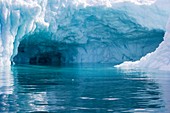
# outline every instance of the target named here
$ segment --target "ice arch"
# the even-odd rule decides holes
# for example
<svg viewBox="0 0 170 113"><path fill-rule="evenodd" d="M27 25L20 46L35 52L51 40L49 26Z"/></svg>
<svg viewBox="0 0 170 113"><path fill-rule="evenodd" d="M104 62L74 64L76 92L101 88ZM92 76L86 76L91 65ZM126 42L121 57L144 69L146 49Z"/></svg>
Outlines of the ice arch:
<svg viewBox="0 0 170 113"><path fill-rule="evenodd" d="M96 10L96 8L89 8L76 12L72 19L72 22L66 26L60 25L56 33L55 34L44 31L38 32L31 35L25 36L24 38L20 43L18 50L18 54L14 58L14 62L18 63L44 64L42 63L49 64L74 63L107 63L118 64L128 60L133 61L137 60L143 56L147 53L155 50L158 46L161 41L164 34L163 30L156 29L150 30L136 23L132 20L125 14L121 12L113 10L108 10L107 8L107 13L100 8ZM124 21L128 21L128 24L125 24ZM83 18L83 21L81 20L79 18ZM105 19L108 21L104 23ZM125 29L122 31L118 29ZM100 12L100 16L98 13L96 12ZM100 18L102 14L102 18ZM59 38L52 38L57 37Z"/></svg>
<svg viewBox="0 0 170 113"><path fill-rule="evenodd" d="M71 29L73 18L77 11L81 10L85 8L94 7L110 8L116 11L121 15L117 20L113 22L115 24L108 23L112 20L107 20L107 16L111 16L109 14L106 16L106 20L102 21L105 26L109 24L108 28L113 27L117 28L115 25L123 27L118 27L118 34L122 31L127 33L131 33L131 28L139 27L140 25L140 30L153 31L159 32L160 37L162 34L162 30L165 31L165 24L167 20L169 12L168 11L168 7L167 0L154 2L153 0L148 1L136 2L139 0L124 0L123 2L119 0L114 1L110 0L106 0L102 1L97 0L93 1L89 0L81 1L77 0L69 1L65 0L61 1L39 0L29 0L31 1L23 0L8 0L10 1L0 0L0 9L2 13L0 15L0 25L1 29L0 34L0 65L10 65L10 61L13 61L14 56L17 54L18 47L20 42L26 37L27 38L35 34L41 34L42 30L52 35L49 37L52 41L56 41L62 43L68 43L69 46L70 43L76 42L76 44L81 45L88 42L87 40L93 38L89 37L85 37L80 28L75 29ZM73 33L76 32L77 38L75 35L73 39L71 37L66 40L64 35L69 35L58 30L63 28L68 29L70 28ZM102 18L102 12L96 12L97 18ZM122 21L126 22L127 26L122 26L121 18L129 21ZM99 38L102 43L103 39L102 38L97 36L94 40L98 40ZM84 18L77 16L80 21L84 21ZM128 22L130 22L130 26L128 29ZM104 41L111 41L109 40L105 40L106 37L104 37ZM130 1L133 3L125 2L125 1ZM164 5L164 9L162 9L162 4ZM109 10L103 10L105 13ZM95 32L93 28L91 31ZM77 22L73 24L78 24ZM102 26L94 25L100 27ZM141 56L145 54L144 52ZM93 19L93 15L91 18ZM94 13L93 12L88 13Z"/></svg>

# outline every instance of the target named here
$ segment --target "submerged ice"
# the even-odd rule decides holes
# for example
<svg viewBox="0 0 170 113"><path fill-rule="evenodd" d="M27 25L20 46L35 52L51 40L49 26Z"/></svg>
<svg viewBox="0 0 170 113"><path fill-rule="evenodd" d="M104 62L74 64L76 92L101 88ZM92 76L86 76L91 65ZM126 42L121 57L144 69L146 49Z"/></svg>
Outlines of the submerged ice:
<svg viewBox="0 0 170 113"><path fill-rule="evenodd" d="M0 9L2 13L0 15L0 65L10 65L10 62L25 64L25 63L34 64L49 64L72 63L109 63L118 64L127 61L134 61L139 59L146 54L154 51L163 40L163 36L165 31L165 27L169 14L168 0L159 0L155 2L155 0L140 1L136 0L101 0L74 0L70 1L64 0L60 1L42 0L9 0L11 1L0 0ZM164 61L163 63L160 65L164 65Z"/></svg>

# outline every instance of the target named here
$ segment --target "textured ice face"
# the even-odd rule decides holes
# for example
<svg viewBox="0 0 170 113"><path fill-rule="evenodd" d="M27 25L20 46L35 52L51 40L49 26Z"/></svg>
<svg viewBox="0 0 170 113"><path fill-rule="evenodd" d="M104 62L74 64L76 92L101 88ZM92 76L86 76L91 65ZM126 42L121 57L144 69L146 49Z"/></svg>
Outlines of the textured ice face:
<svg viewBox="0 0 170 113"><path fill-rule="evenodd" d="M74 0L70 1L64 0L59 1L45 0L8 0L10 1L0 0L0 9L2 13L0 15L0 25L1 29L0 34L0 65L10 65L10 60L13 61L13 57L17 54L19 45L22 40L26 37L30 37L34 34L41 34L42 30L52 35L47 39L54 41L62 43L66 43L71 46L74 43L79 45L86 44L90 40L94 39L90 37L95 37L94 40L101 39L93 45L102 45L105 41L109 41L114 42L111 38L115 39L115 33L112 34L113 30L109 30L109 33L102 31L101 27L106 26L103 30L107 31L110 27L114 29L118 29L118 33L124 32L128 34L128 33L132 33L130 29L134 30L136 26L140 26L143 31L151 31L154 29L160 29L165 30L165 26L168 16L169 12L167 4L166 5L167 0L161 1L157 1L155 4L151 5L154 1L152 0L148 1L128 0L124 0L124 2L117 0ZM82 9L88 8L89 7L101 7L102 10L98 11L88 10L87 15L85 13L83 17L80 13ZM90 22L85 20L88 16L92 16L92 22L88 25L92 25L91 26L86 29L80 25L81 23ZM120 16L116 16L117 19L110 17L116 14L107 11L103 9L107 9L108 7L120 13ZM102 21L103 26L102 26L98 25L93 25L97 23L93 22L93 19L99 23L101 19ZM88 49L96 49L92 47L93 43L85 48ZM115 56L115 54L109 52L113 52L115 51L110 51L105 54L110 54L109 57L112 55ZM101 55L97 54L96 59L103 59L103 57L97 57ZM95 55L93 51L88 54L92 56ZM120 21L124 21L128 26L123 26L123 22ZM75 59L81 58L78 53ZM40 39L42 37L36 37L35 41ZM133 37L138 38L135 33L134 37L132 34L131 38ZM138 57L142 55L147 54L142 52ZM135 25L129 24L129 19L131 23L135 23ZM101 36L96 34L102 33ZM128 20L128 22L123 20L122 19ZM81 55L82 57L86 52ZM77 19L79 23L76 23ZM84 36L84 30L86 34ZM129 38L126 35L125 38ZM107 45L108 48L111 45ZM99 50L103 52L103 49ZM83 51L77 51L81 53ZM122 58L117 55L118 58ZM85 57L87 58L88 53ZM162 4L164 6L162 9ZM110 13L106 15L105 13ZM128 52L125 53L129 54Z"/></svg>
<svg viewBox="0 0 170 113"><path fill-rule="evenodd" d="M107 63L118 64L128 60L133 61L137 60L146 54L146 53L154 51L158 46L158 44L163 40L164 31L157 29L150 30L147 28L140 25L136 22L134 18L130 17L125 13L121 11L110 8L94 7L90 7L75 11L71 18L70 22L66 24L60 24L54 34L47 31L43 31L35 33L31 35L25 36L23 41L20 42L19 51L17 55L14 59L14 63L25 63L40 64L44 63L49 64L54 63L52 64L69 63Z"/></svg>
<svg viewBox="0 0 170 113"><path fill-rule="evenodd" d="M25 34L27 34L34 31L36 27L36 19L39 18L40 14L41 10L40 12L41 7L35 2L32 1L28 2L20 0L8 0L10 1L1 0L0 3L0 11L2 12L0 15L0 24L1 28L0 37L0 65L10 65L10 59L12 55L13 54L17 53L17 48L19 44L19 42Z"/></svg>

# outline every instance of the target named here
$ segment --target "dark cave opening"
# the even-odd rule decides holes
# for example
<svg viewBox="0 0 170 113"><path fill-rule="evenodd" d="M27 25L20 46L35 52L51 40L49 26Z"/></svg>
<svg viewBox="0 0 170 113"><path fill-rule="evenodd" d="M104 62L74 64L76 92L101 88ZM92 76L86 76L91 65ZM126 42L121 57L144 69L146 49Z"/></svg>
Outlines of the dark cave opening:
<svg viewBox="0 0 170 113"><path fill-rule="evenodd" d="M20 43L20 44L18 48L18 53L13 59L14 63L17 64L22 64L39 65L62 65L60 64L67 62L65 61L65 57L64 55L68 49L66 45L66 48L62 49L60 48L67 44L65 44L59 43L55 41L51 40L52 39L48 37L51 37L50 33L42 32L40 33L35 33L31 35L27 36L26 35ZM63 54L61 53L65 53Z"/></svg>
<svg viewBox="0 0 170 113"><path fill-rule="evenodd" d="M42 53L44 54L41 54L34 56L30 58L29 59L29 64L34 65L51 65L55 63L55 64L60 65L61 63L61 53L56 53L55 55L51 55L47 53ZM55 62L54 60L55 58Z"/></svg>

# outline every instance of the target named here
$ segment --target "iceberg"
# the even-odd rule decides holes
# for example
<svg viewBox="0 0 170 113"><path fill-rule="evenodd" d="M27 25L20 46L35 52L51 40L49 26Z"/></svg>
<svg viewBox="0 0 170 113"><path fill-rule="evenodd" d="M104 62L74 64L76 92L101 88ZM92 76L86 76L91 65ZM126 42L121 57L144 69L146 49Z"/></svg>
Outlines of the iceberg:
<svg viewBox="0 0 170 113"><path fill-rule="evenodd" d="M154 55L149 55L152 57L145 57L142 59L148 59L147 64L144 60L138 61L142 63L132 63L144 66L153 61L159 53L156 51L163 51L167 49L164 46L168 36L166 25L170 13L168 0L91 0L74 0L70 1L66 0L60 0L56 1L48 0L0 0L0 11L2 12L0 15L0 66L23 63L26 64L49 64L72 63L111 63L115 65L127 61L134 61L138 60L143 56L154 51ZM162 56L162 63L159 64L168 68L166 57ZM150 63L149 67L153 67ZM166 51L167 56L168 55L168 51ZM164 37L165 31L167 31L165 35Z"/></svg>

